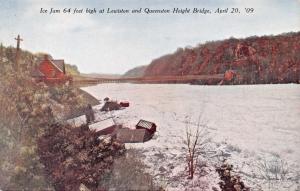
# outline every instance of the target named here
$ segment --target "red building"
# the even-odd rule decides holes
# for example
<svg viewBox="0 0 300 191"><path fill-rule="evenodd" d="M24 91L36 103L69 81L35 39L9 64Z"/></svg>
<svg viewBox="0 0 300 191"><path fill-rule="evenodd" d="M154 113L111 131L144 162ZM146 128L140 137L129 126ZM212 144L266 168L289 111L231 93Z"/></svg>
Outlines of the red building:
<svg viewBox="0 0 300 191"><path fill-rule="evenodd" d="M32 74L33 77L38 81L43 81L47 83L64 83L68 81L71 81L71 77L66 75L65 66L64 60L54 60L50 58L47 56L45 56L43 60L40 61L37 68Z"/></svg>

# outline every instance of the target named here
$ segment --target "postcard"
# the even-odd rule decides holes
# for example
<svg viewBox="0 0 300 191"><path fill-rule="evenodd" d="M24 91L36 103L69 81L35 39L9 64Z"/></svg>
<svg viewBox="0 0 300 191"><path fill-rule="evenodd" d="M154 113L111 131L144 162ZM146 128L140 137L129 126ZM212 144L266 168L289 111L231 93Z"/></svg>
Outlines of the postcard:
<svg viewBox="0 0 300 191"><path fill-rule="evenodd" d="M89 0L43 0L1 0L0 6L0 191L125 191L129 190L140 191L300 191L300 186L300 0L217 0L213 1L199 0Z"/></svg>

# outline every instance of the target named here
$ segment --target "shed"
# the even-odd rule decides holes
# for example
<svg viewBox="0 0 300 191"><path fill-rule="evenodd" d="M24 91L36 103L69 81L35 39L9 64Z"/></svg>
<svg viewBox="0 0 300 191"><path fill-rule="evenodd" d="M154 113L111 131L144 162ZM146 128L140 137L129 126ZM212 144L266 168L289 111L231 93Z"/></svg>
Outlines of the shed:
<svg viewBox="0 0 300 191"><path fill-rule="evenodd" d="M64 60L60 59L61 60L54 60L48 57L50 56L46 55L45 55L43 60L40 61L36 70L32 72L32 77L33 77L40 81L48 82L53 83L62 82L71 81L71 77L66 75L65 66Z"/></svg>
<svg viewBox="0 0 300 191"><path fill-rule="evenodd" d="M141 119L137 124L136 127L136 129L144 129L151 133L152 134L154 134L156 131L156 127L157 127L155 123Z"/></svg>
<svg viewBox="0 0 300 191"><path fill-rule="evenodd" d="M116 133L116 137L117 141L121 142L122 143L142 143L151 139L152 136L151 135L146 129L132 129L124 128L122 129L118 129Z"/></svg>

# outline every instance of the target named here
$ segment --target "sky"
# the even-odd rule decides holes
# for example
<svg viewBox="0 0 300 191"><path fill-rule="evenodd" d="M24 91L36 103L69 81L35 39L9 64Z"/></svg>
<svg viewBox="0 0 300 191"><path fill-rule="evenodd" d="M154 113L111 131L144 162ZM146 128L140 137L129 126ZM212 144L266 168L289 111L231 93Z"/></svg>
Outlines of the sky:
<svg viewBox="0 0 300 191"><path fill-rule="evenodd" d="M149 64L154 59L176 51L179 47L196 46L201 43L214 40L220 40L232 37L241 38L251 36L274 35L294 31L300 31L300 0L177 0L77 0L0 0L0 41L6 46L16 46L15 38L19 33L24 40L21 44L21 48L34 52L48 52L56 59L64 59L66 63L77 65L81 73L99 73L122 74L136 66ZM144 14L98 14L48 14L40 13L41 8L46 9L58 9L71 8L84 9L88 8L93 9L131 9L147 8L151 9L198 8L210 9L213 13L217 8L239 8L240 14ZM250 14L245 13L244 8L254 8L254 13Z"/></svg>

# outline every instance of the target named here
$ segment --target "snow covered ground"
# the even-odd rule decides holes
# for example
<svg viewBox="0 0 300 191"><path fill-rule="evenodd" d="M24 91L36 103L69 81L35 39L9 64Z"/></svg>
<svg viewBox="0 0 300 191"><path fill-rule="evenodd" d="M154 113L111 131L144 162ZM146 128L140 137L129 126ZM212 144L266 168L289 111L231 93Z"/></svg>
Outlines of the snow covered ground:
<svg viewBox="0 0 300 191"><path fill-rule="evenodd" d="M100 84L100 85L82 88L102 101L106 97L120 101L126 100L130 102L130 107L113 113L117 122L133 128L140 118L157 123L158 131L152 140L146 143L132 144L126 144L127 148L135 148L139 150L143 159L157 179L170 190L181 190L185 188L196 188L196 190L211 190L219 180L213 166L217 164L224 158L235 167L235 171L241 175L246 184L256 190L300 190L300 86L295 84L277 85L214 86L200 86L169 84ZM199 160L199 164L202 164L202 172L197 171L197 175L193 181L187 180L186 161L187 148L184 143L187 120L190 127L195 129L200 116L200 123L206 125L208 133L205 137L212 139L204 150L206 151Z"/></svg>

